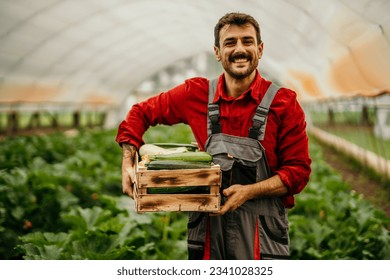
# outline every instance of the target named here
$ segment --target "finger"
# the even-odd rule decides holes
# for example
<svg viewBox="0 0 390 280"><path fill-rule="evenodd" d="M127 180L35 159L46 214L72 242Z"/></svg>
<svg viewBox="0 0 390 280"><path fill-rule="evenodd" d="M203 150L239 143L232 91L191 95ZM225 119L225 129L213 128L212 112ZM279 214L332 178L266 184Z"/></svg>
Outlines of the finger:
<svg viewBox="0 0 390 280"><path fill-rule="evenodd" d="M223 190L223 195L227 197L231 195L231 189L229 188Z"/></svg>
<svg viewBox="0 0 390 280"><path fill-rule="evenodd" d="M136 177L134 176L130 176L130 181L131 181L133 186L136 185Z"/></svg>
<svg viewBox="0 0 390 280"><path fill-rule="evenodd" d="M219 216L223 215L229 211L233 211L239 208L241 206L237 204L235 205L234 205L228 201L227 201L218 212L214 212L209 214L211 216Z"/></svg>
<svg viewBox="0 0 390 280"><path fill-rule="evenodd" d="M220 216L225 214L229 209L230 208L225 205L227 204L224 204L218 212L215 212L209 213L209 216Z"/></svg>
<svg viewBox="0 0 390 280"><path fill-rule="evenodd" d="M230 211L234 210L232 208L231 202L229 202L229 199L222 207L218 213L221 215L223 215L229 211Z"/></svg>
<svg viewBox="0 0 390 280"><path fill-rule="evenodd" d="M132 187L130 187L127 192L127 193L129 196L130 197L133 199L134 199L134 192Z"/></svg>
<svg viewBox="0 0 390 280"><path fill-rule="evenodd" d="M125 174L123 174L122 181L122 191L123 193L128 195L132 198L134 198L133 189L133 184L131 182L130 177Z"/></svg>
<svg viewBox="0 0 390 280"><path fill-rule="evenodd" d="M132 187L125 187L127 188L123 188L123 193L128 195L130 197L134 199L134 192Z"/></svg>
<svg viewBox="0 0 390 280"><path fill-rule="evenodd" d="M239 189L236 187L239 185L231 185L231 186L223 190L223 195L228 197L234 195L234 193L236 193Z"/></svg>

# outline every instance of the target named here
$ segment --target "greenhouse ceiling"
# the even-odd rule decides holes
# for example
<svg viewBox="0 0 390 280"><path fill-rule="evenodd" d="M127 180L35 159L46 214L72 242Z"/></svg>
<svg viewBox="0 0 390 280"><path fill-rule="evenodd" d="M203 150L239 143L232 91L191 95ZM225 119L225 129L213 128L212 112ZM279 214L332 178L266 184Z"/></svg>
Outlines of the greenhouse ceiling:
<svg viewBox="0 0 390 280"><path fill-rule="evenodd" d="M305 0L196 0L29 0L0 0L0 103L19 102L64 102L119 105L146 79L175 62L213 50L213 28L219 18L228 12L235 11L250 13L259 21L264 43L264 54L259 66L260 71L268 73L280 83L297 91L301 100L315 100L321 98L361 94L374 96L390 90L390 0L329 0L325 1Z"/></svg>

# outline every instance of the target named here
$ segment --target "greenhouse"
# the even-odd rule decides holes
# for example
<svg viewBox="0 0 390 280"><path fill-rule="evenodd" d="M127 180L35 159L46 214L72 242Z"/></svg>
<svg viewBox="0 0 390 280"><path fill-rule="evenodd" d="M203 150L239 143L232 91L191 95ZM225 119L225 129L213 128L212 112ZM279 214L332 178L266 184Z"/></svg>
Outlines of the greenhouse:
<svg viewBox="0 0 390 280"><path fill-rule="evenodd" d="M124 0L0 0L0 260L187 260L188 214L184 207L146 213L139 213L136 200L122 193L122 148L116 141L119 126L133 106L171 89L194 77L202 77L212 80L225 72L221 62L217 60L214 45L214 27L220 18L230 12L248 13L259 22L263 44L262 55L257 68L262 77L282 87L294 91L304 112L311 160L310 178L305 188L295 196L295 206L288 210L290 249L289 258L293 260L390 260L390 0L331 0L325 1L303 0L246 1ZM200 146L190 127L184 123L151 126L142 137L144 143L171 143L187 147Z"/></svg>

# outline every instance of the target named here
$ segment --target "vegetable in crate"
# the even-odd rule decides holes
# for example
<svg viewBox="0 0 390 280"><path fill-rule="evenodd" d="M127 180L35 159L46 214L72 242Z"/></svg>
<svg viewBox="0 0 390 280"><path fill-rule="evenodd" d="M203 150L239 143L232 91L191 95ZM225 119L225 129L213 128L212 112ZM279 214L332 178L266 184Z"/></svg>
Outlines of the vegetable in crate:
<svg viewBox="0 0 390 280"><path fill-rule="evenodd" d="M197 144L192 144L174 143L154 143L153 145L163 148L168 149L181 148L185 148L189 151L195 151L199 149Z"/></svg>
<svg viewBox="0 0 390 280"><path fill-rule="evenodd" d="M161 161L166 160L175 161L194 162L211 163L212 159L212 157L209 153L205 152L185 152L181 153L164 154L150 155L148 160L152 161L159 160Z"/></svg>
<svg viewBox="0 0 390 280"><path fill-rule="evenodd" d="M188 169L197 169L208 168L212 167L210 162L196 162L177 160L153 160L146 164L147 169L150 170L163 170Z"/></svg>
<svg viewBox="0 0 390 280"><path fill-rule="evenodd" d="M152 144L145 144L141 146L139 150L139 154L141 157L153 155L164 154L169 154L173 153L186 152L187 150L187 148L183 146L184 147L178 146L170 148L165 148Z"/></svg>
<svg viewBox="0 0 390 280"><path fill-rule="evenodd" d="M162 148L148 143L146 147L142 146L140 150L142 149L143 158L146 162L145 164L148 170L166 170L189 169L198 169L209 168L211 167L212 157L208 152L200 152L190 151L170 153L170 150L184 148L179 146L167 143L166 145L160 144L159 145L172 148ZM189 186L187 187L182 187L148 188L148 194L167 194L190 193L206 194L210 192L208 187Z"/></svg>
<svg viewBox="0 0 390 280"><path fill-rule="evenodd" d="M152 155L148 157L149 162L146 165L149 170L172 169L172 170L177 169L192 169L211 168L212 156L206 152L185 152L183 153L164 154L156 155Z"/></svg>

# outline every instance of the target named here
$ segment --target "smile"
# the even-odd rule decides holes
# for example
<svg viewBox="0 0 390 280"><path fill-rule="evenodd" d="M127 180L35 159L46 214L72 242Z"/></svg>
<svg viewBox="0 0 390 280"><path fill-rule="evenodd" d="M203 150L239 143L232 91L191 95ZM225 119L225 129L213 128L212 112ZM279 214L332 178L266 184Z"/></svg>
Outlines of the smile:
<svg viewBox="0 0 390 280"><path fill-rule="evenodd" d="M229 61L233 63L244 63L250 61L252 57L251 56L250 54L241 53L237 53L235 54L234 54L229 57Z"/></svg>
<svg viewBox="0 0 390 280"><path fill-rule="evenodd" d="M250 61L246 58L236 58L238 59L234 59L233 62L238 63L242 63Z"/></svg>

